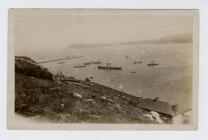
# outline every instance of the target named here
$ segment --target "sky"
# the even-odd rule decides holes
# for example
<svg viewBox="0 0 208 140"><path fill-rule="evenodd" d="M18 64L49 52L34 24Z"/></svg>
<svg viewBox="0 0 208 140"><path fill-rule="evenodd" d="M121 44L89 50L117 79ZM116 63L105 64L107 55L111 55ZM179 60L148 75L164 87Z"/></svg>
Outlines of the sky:
<svg viewBox="0 0 208 140"><path fill-rule="evenodd" d="M103 12L99 13L93 12L86 13L77 11L73 12L65 10L67 11L52 12L48 11L48 12L41 11L35 12L22 12L15 14L15 25L14 23L15 31L15 43L16 55L20 55L35 50L41 50L53 48L66 48L73 44L104 43L116 43L134 41L153 39L167 36L176 35L187 33L192 33L193 23L193 17L186 15L181 16L177 15L146 14L139 14L142 13L138 11L134 11L127 14L124 12L114 12L114 14L109 14L109 12Z"/></svg>

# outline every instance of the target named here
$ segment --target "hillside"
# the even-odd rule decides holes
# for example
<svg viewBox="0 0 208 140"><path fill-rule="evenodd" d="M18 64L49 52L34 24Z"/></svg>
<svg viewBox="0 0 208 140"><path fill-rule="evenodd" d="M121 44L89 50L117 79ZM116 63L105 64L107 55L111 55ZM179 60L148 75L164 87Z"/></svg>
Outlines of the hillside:
<svg viewBox="0 0 208 140"><path fill-rule="evenodd" d="M27 57L15 57L15 71L16 73L20 73L27 76L31 76L42 79L46 79L51 80L53 79L53 75L45 68L38 64L33 60Z"/></svg>
<svg viewBox="0 0 208 140"><path fill-rule="evenodd" d="M88 123L171 123L172 119L166 116L159 115L158 113L151 110L146 109L143 107L145 99L138 97L133 96L111 88L95 83L88 81L83 81L72 78L57 78L52 74L45 68L39 65L33 60L29 58L25 57L15 57L15 112L23 115L29 117L35 117L41 119L46 119L55 122ZM167 104L162 102L159 104L155 101L150 100L150 105L153 101L154 104L161 105L160 107ZM154 106L150 108L154 108Z"/></svg>

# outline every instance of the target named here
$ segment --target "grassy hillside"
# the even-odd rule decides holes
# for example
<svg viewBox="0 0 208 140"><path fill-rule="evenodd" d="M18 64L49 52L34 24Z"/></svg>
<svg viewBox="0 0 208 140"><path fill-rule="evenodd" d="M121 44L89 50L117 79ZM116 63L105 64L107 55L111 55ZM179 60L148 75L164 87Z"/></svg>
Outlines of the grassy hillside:
<svg viewBox="0 0 208 140"><path fill-rule="evenodd" d="M132 96L127 94L99 84L88 81L82 81L74 79L56 80L53 76L48 70L38 65L33 60L21 57L21 61L16 58L15 73L15 112L23 115L28 116L36 117L40 119L46 119L55 122L65 122L82 123L80 122L89 123L156 123L160 123L160 119L153 116L150 111L137 107L138 97ZM172 121L166 119L166 123Z"/></svg>
<svg viewBox="0 0 208 140"><path fill-rule="evenodd" d="M52 80L53 79L53 75L45 68L38 64L33 60L27 57L15 57L15 71L16 73L20 73L28 76L32 76L37 78L44 79Z"/></svg>

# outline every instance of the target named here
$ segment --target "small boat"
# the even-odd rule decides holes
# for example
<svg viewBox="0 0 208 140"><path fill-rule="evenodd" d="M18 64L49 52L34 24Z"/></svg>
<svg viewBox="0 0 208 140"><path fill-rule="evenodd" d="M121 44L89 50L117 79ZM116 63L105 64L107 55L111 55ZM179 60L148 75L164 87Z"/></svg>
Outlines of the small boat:
<svg viewBox="0 0 208 140"><path fill-rule="evenodd" d="M93 64L101 64L101 62L99 61L95 61L97 62L93 62Z"/></svg>
<svg viewBox="0 0 208 140"><path fill-rule="evenodd" d="M134 64L141 64L143 62L141 61L134 61Z"/></svg>
<svg viewBox="0 0 208 140"><path fill-rule="evenodd" d="M85 65L77 65L79 66L74 66L74 68L83 68L87 66Z"/></svg>
<svg viewBox="0 0 208 140"><path fill-rule="evenodd" d="M130 72L133 73L137 73L134 71Z"/></svg>
<svg viewBox="0 0 208 140"><path fill-rule="evenodd" d="M153 59L152 62L146 65L150 66L154 66L159 65L159 63L155 63Z"/></svg>
<svg viewBox="0 0 208 140"><path fill-rule="evenodd" d="M91 65L93 63L91 62L88 62L84 63L84 65Z"/></svg>

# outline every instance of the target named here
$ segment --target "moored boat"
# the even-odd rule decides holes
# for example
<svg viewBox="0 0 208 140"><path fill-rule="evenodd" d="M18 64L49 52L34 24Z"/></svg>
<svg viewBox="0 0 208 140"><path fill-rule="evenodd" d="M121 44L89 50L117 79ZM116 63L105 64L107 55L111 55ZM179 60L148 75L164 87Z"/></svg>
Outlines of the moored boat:
<svg viewBox="0 0 208 140"><path fill-rule="evenodd" d="M152 62L146 65L149 66L154 66L159 65L159 63L155 63L153 59Z"/></svg>
<svg viewBox="0 0 208 140"><path fill-rule="evenodd" d="M114 67L116 66L112 67L111 64L112 63L106 63L106 66L100 66L96 67L99 69L110 70L122 70L122 67Z"/></svg>
<svg viewBox="0 0 208 140"><path fill-rule="evenodd" d="M96 67L99 69L114 70L122 70L122 67L111 67L101 66Z"/></svg>
<svg viewBox="0 0 208 140"><path fill-rule="evenodd" d="M141 64L143 62L141 61L134 61L134 64L139 64L137 63Z"/></svg>
<svg viewBox="0 0 208 140"><path fill-rule="evenodd" d="M84 63L84 65L91 65L93 63L91 62L88 62Z"/></svg>
<svg viewBox="0 0 208 140"><path fill-rule="evenodd" d="M93 62L93 64L101 64L101 62L99 61L95 61L97 62Z"/></svg>

